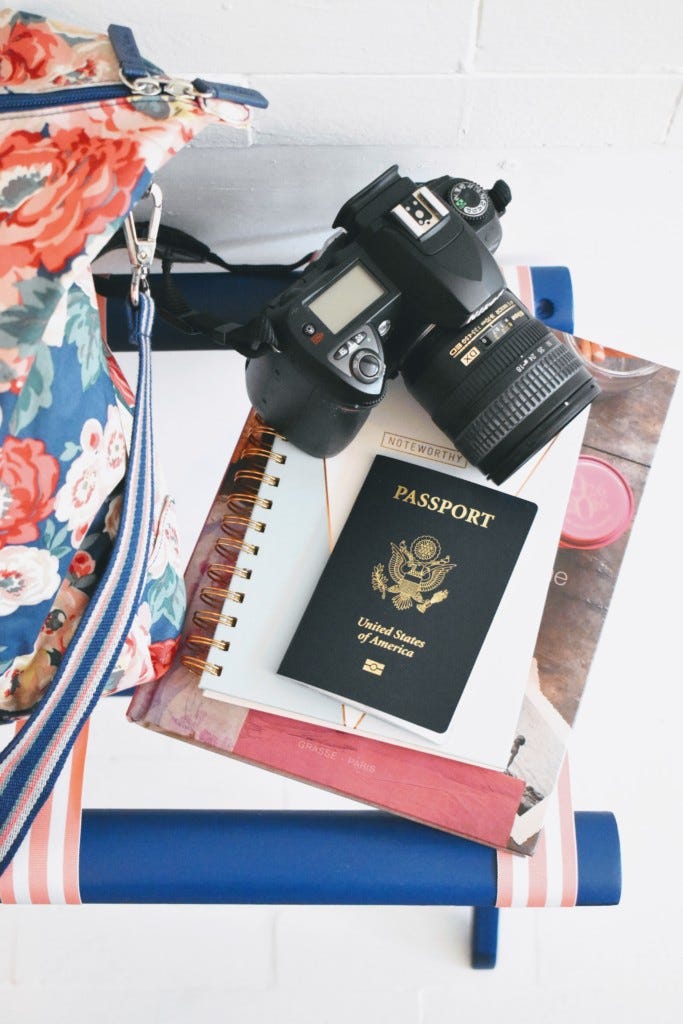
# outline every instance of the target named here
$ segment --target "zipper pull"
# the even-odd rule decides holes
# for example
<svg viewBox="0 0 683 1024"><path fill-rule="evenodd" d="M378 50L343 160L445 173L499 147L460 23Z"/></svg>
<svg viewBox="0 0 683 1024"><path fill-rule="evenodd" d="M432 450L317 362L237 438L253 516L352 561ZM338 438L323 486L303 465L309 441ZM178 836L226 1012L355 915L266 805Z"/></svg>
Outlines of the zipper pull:
<svg viewBox="0 0 683 1024"><path fill-rule="evenodd" d="M162 190L158 184L152 182L142 198L150 197L154 206L150 216L147 239L138 239L134 218L132 210L127 216L123 225L127 248L132 271L130 298L131 304L136 308L139 304L140 291L149 289L148 276L154 257L162 210Z"/></svg>
<svg viewBox="0 0 683 1024"><path fill-rule="evenodd" d="M142 57L132 32L129 27L113 24L108 27L109 40L119 64L119 71L120 77L124 83L134 94L142 96L155 96L161 94L163 87L162 83L164 76L146 60Z"/></svg>
<svg viewBox="0 0 683 1024"><path fill-rule="evenodd" d="M128 27L113 24L108 27L108 34L111 45L119 62L122 77L129 85L131 81L149 78L155 74L156 70L142 57L132 32Z"/></svg>
<svg viewBox="0 0 683 1024"><path fill-rule="evenodd" d="M186 98L202 100L211 99L225 100L249 106L265 108L268 104L267 100L256 90L220 83L208 82L198 78L191 82L166 75L143 58L138 48L132 32L128 27L111 24L108 30L109 39L120 66L120 75L122 80L134 95L149 96L165 95L175 98Z"/></svg>
<svg viewBox="0 0 683 1024"><path fill-rule="evenodd" d="M172 81L142 57L132 32L129 27L113 24L108 27L109 40L119 63L119 73L122 80L134 94L142 96L159 96ZM181 83L172 82L173 87L168 94L178 97L187 94L187 90L181 89Z"/></svg>

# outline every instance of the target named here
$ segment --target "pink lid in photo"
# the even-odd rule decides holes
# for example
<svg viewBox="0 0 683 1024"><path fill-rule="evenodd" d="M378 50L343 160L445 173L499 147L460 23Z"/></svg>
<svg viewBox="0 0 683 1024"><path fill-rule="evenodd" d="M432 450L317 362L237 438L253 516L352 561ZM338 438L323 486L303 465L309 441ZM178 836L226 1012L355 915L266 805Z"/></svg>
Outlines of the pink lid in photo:
<svg viewBox="0 0 683 1024"><path fill-rule="evenodd" d="M566 548L595 549L603 547L617 540L630 526L634 512L634 499L632 491L624 476L611 464L594 456L580 455L561 535L560 546Z"/></svg>

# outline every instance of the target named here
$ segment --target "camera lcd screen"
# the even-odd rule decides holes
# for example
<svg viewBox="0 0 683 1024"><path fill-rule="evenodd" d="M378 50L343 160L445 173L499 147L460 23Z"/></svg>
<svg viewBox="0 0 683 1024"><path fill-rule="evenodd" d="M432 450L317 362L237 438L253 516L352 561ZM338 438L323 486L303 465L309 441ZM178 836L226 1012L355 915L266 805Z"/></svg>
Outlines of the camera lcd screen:
<svg viewBox="0 0 683 1024"><path fill-rule="evenodd" d="M328 329L337 333L345 327L357 316L387 292L372 275L358 262L351 268L310 303L309 307Z"/></svg>

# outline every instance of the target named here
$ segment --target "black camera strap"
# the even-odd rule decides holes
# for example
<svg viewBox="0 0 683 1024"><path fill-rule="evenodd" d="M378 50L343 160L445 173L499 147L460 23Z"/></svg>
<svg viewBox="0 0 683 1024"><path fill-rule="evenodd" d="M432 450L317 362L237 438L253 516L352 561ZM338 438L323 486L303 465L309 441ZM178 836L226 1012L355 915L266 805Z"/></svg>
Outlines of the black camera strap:
<svg viewBox="0 0 683 1024"><path fill-rule="evenodd" d="M226 261L199 240L177 228L161 225L158 231L155 257L161 260L162 276L155 278L154 298L157 315L186 335L207 337L217 345L234 350L248 358L256 357L266 346L272 346L275 341L269 319L261 317L251 325L223 322L218 316L193 308L187 301L172 272L176 263L212 264L230 273L243 274L274 274L294 271L311 261L312 252L291 264L233 264ZM123 297L129 285L129 278L95 274L95 290L104 297ZM99 255L127 247L122 230L114 234ZM136 227L141 237L146 237L147 224L141 223Z"/></svg>

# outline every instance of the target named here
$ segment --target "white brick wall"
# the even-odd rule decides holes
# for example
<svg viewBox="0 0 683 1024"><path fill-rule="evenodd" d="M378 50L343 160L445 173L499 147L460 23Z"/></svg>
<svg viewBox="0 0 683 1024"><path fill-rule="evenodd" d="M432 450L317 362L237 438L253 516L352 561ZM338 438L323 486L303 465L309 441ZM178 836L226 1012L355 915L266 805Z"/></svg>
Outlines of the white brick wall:
<svg viewBox="0 0 683 1024"><path fill-rule="evenodd" d="M229 257L293 259L324 238L340 202L394 161L416 178L453 171L488 182L503 174L514 189L501 255L505 262L569 263L573 272L579 330L680 366L681 332L671 321L668 298L677 294L683 217L678 190L683 170L683 6L679 0L423 0L202 0L140 4L138 0L35 0L34 9L77 25L104 29L111 20L132 26L143 52L169 71L244 74L270 97L270 110L258 112L251 148L233 148L234 139L214 128L164 170L165 218L205 239ZM174 1024L189 1021L433 1024L452 1019L488 1023L510 1014L554 1024L619 1016L620 1024L678 1020L680 894L671 885L683 836L670 808L679 808L680 687L667 685L678 663L679 604L656 598L630 621L624 596L625 634L613 620L574 743L576 806L615 809L622 829L627 876L626 905L616 910L508 914L502 919L500 963L495 973L475 974L468 967L469 914L446 908L319 908L166 907L0 908L0 1019L15 1024ZM93 726L85 801L91 806L347 807L339 798L135 729L122 721L123 703L111 700L98 709ZM246 397L228 382L241 380L241 361L203 352L200 361L163 354L154 366L159 448L178 501L185 551L189 551L246 410ZM680 545L667 546L659 509L681 504L662 475L649 510L649 542L630 552L628 593L653 593L668 586ZM204 396L212 381L212 444L177 396ZM678 479L681 403L660 467ZM620 639L637 631L653 640L623 662ZM646 685L638 694L623 692L620 680L635 669ZM645 799L656 800L648 830L637 817ZM625 770L605 773L608 756ZM175 475L184 450L183 486Z"/></svg>
<svg viewBox="0 0 683 1024"><path fill-rule="evenodd" d="M680 144L680 128L671 133L683 83L683 6L675 0L654 0L645 6L635 0L572 0L423 0L418 5L410 0L235 0L164 4L161 19L158 5L122 0L112 12L106 5L46 0L40 10L104 29L110 19L133 25L142 51L170 72L191 69L208 74L232 71L247 74L272 102L270 110L258 115L256 142L267 145L404 145L543 146Z"/></svg>

